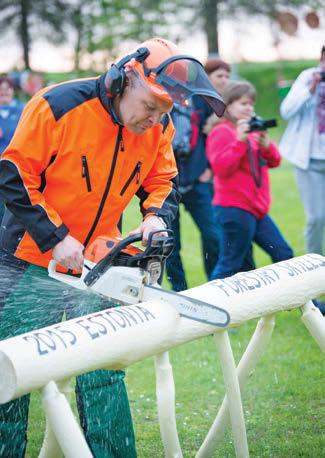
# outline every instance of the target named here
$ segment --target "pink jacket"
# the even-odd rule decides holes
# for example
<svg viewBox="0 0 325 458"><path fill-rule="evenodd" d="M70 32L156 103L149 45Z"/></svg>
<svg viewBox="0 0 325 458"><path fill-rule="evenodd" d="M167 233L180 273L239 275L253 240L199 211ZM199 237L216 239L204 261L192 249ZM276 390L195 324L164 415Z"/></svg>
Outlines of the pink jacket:
<svg viewBox="0 0 325 458"><path fill-rule="evenodd" d="M261 184L258 188L253 176L252 167L246 143L237 139L236 127L230 121L221 121L210 133L207 139L207 155L214 174L214 191L213 204L225 207L236 207L250 212L255 215L257 219L261 219L268 213L271 202L271 198L268 168L273 168L279 166L281 159L280 154L276 146L272 143L266 148L259 146L258 142L259 132L253 132L248 135L249 142L251 146L251 155L254 162L255 176L259 175L257 162L258 160L258 149L260 152L260 156L264 163L260 168L260 174Z"/></svg>

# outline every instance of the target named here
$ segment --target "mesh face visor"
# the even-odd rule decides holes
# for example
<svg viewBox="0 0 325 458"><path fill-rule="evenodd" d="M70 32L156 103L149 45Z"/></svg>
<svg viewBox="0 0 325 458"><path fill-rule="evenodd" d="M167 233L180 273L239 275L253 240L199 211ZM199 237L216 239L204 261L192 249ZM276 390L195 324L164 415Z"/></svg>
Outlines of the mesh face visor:
<svg viewBox="0 0 325 458"><path fill-rule="evenodd" d="M220 118L223 114L225 109L225 105L222 98L211 83L200 62L192 57L186 56L175 56L167 60L154 69L149 69L144 66L144 72L148 78L151 72L156 73L155 82L164 88L175 103L182 103L194 95L200 95Z"/></svg>

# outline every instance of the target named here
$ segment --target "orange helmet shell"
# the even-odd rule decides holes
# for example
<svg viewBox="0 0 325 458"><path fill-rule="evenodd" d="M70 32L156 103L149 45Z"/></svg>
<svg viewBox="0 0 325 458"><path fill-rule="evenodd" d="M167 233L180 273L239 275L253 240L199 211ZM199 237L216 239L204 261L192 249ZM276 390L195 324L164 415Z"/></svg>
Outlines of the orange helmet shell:
<svg viewBox="0 0 325 458"><path fill-rule="evenodd" d="M138 48L146 47L150 53L144 62L147 68L154 69L168 59L175 56L182 55L177 45L168 40L156 37L145 41L138 46ZM129 66L135 70L140 76L149 89L154 95L163 100L170 103L174 102L166 90L160 85L156 83L155 78L156 74L152 72L148 78L144 73L143 64L132 59Z"/></svg>
<svg viewBox="0 0 325 458"><path fill-rule="evenodd" d="M145 63L148 68L153 68L157 67L162 63L171 57L173 57L181 54L181 53L177 45L168 40L156 37L157 38L152 38L147 40L142 43L139 47L143 47L147 48L150 52L149 56L145 59Z"/></svg>

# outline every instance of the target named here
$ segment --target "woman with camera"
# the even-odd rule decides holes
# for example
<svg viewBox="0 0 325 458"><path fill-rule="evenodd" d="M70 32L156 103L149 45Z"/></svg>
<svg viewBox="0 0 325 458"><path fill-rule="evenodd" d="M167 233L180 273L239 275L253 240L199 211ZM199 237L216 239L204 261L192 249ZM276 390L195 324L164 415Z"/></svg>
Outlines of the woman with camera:
<svg viewBox="0 0 325 458"><path fill-rule="evenodd" d="M252 242L257 244L271 256L273 262L278 262L293 257L293 252L276 225L268 214L271 198L268 169L279 166L281 159L276 145L269 140L266 129L268 122L253 117L256 94L255 88L249 82L230 82L226 88L223 95L227 107L223 118L219 120L210 132L207 141L207 155L214 174L214 195L213 202L216 207L217 216L220 232L220 252L218 262L209 279L225 278L239 272Z"/></svg>
<svg viewBox="0 0 325 458"><path fill-rule="evenodd" d="M305 246L307 252L325 255L324 237L325 231L325 103L325 44L321 50L320 66L304 70L294 82L288 94L281 104L280 111L284 119L289 122L279 144L282 156L295 166L297 185L302 201L306 217L305 236Z"/></svg>

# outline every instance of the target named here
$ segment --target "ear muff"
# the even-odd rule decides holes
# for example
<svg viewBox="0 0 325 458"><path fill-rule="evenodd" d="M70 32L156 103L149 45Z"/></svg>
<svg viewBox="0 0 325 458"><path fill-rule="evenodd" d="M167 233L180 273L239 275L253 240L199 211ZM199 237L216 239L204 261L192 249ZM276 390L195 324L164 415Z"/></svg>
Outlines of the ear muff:
<svg viewBox="0 0 325 458"><path fill-rule="evenodd" d="M105 85L107 89L109 97L114 97L122 94L125 87L126 81L126 76L124 67L127 62L134 58L139 62L143 62L148 56L151 52L146 48L139 48L136 52L126 56L117 63L116 64L112 64L111 68L107 72L105 78Z"/></svg>
<svg viewBox="0 0 325 458"><path fill-rule="evenodd" d="M119 68L117 64L112 64L111 68L107 71L105 79L105 85L107 89L109 97L114 97L117 95L122 94L123 91L125 86L125 72L123 67Z"/></svg>

